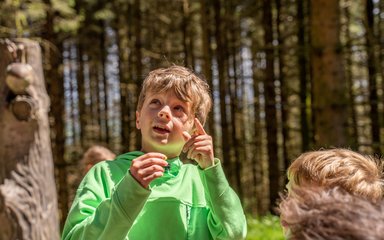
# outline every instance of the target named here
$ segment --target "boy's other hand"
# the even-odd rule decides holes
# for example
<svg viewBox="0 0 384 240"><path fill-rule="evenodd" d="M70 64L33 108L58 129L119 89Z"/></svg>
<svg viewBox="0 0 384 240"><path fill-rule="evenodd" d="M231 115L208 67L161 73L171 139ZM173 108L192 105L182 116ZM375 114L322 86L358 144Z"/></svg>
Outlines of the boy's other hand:
<svg viewBox="0 0 384 240"><path fill-rule="evenodd" d="M131 174L144 188L148 188L151 181L159 177L163 176L164 167L168 165L167 161L165 159L167 158L164 154L155 152L150 152L152 153L147 153L133 160L130 169Z"/></svg>
<svg viewBox="0 0 384 240"><path fill-rule="evenodd" d="M188 152L187 157L196 161L202 169L204 169L214 165L214 153L213 148L212 137L206 133L202 125L199 120L195 117L194 122L196 128L195 133L191 136L188 132L184 131L183 136L186 142L183 148L183 152Z"/></svg>

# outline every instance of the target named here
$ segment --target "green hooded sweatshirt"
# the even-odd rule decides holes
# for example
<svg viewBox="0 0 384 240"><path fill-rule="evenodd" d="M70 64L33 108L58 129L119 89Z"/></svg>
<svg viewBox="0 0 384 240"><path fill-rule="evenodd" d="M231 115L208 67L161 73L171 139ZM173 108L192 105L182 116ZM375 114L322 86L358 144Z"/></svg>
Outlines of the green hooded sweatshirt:
<svg viewBox="0 0 384 240"><path fill-rule="evenodd" d="M163 176L152 181L148 190L142 187L129 173L129 168L132 160L144 154L137 151L120 155L113 161L104 161L94 166L85 176L78 189L63 230L62 239L85 239L89 240L100 239L117 240L121 239L142 240L179 240L190 239L194 240L227 239L235 240L244 239L246 234L246 220L238 197L230 187L226 179L219 160L215 159L215 165L204 170L192 164L183 164L179 158L168 159L169 167L165 171Z"/></svg>

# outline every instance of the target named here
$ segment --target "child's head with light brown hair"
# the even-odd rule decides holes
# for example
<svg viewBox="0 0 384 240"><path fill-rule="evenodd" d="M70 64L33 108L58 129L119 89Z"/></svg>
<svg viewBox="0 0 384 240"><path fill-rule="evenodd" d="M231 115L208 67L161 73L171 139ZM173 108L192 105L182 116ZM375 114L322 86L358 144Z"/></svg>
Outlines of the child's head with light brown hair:
<svg viewBox="0 0 384 240"><path fill-rule="evenodd" d="M290 240L305 240L322 239L345 240L345 239L354 240L368 239L371 240L380 240L384 239L383 230L384 232L384 202L380 201L375 203L364 198L351 194L340 188L323 189L315 188L296 188L292 190L297 197L283 197L278 210L280 214L281 222L286 231L286 237Z"/></svg>
<svg viewBox="0 0 384 240"><path fill-rule="evenodd" d="M98 145L95 145L91 147L84 153L82 160L81 158L81 164L83 167L83 172L84 174L88 172L91 167L100 162L106 160L113 160L116 156L113 152L106 148L102 146Z"/></svg>
<svg viewBox="0 0 384 240"><path fill-rule="evenodd" d="M326 188L340 187L352 194L364 197L373 201L376 201L383 198L383 165L379 160L369 156L365 156L356 152L346 149L327 149L316 151L308 152L301 155L295 159L288 169L287 173L289 182L287 188L299 186L316 186Z"/></svg>
<svg viewBox="0 0 384 240"><path fill-rule="evenodd" d="M172 90L180 100L191 103L191 107L194 114L191 118L197 117L203 125L205 123L207 116L211 109L212 103L210 94L209 85L188 68L180 66L173 66L166 68L161 68L151 71L143 82L142 88L138 99L137 110L140 111L148 93L164 93Z"/></svg>

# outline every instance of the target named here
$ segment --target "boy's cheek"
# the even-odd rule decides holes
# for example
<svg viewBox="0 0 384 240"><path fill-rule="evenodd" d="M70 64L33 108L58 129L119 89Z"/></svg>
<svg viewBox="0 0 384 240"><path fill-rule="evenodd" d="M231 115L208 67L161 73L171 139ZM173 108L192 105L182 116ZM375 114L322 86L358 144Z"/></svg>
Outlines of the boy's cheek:
<svg viewBox="0 0 384 240"><path fill-rule="evenodd" d="M191 135L195 134L196 132L196 127L194 121L194 119L192 119L188 121L189 129Z"/></svg>
<svg viewBox="0 0 384 240"><path fill-rule="evenodd" d="M191 122L191 120L187 120L184 122L180 121L176 124L180 124L181 128L183 132L185 131L189 133L190 135L194 135L193 134L195 130L193 119Z"/></svg>

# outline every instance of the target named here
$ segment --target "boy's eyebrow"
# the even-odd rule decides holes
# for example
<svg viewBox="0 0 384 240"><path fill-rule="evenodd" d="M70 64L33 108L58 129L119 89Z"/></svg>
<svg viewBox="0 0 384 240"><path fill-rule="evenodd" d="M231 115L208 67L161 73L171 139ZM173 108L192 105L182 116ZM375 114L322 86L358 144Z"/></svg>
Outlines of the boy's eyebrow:
<svg viewBox="0 0 384 240"><path fill-rule="evenodd" d="M183 104L187 104L192 102L189 101L184 101L184 100L179 98L179 97L176 98L177 102L179 102Z"/></svg>

